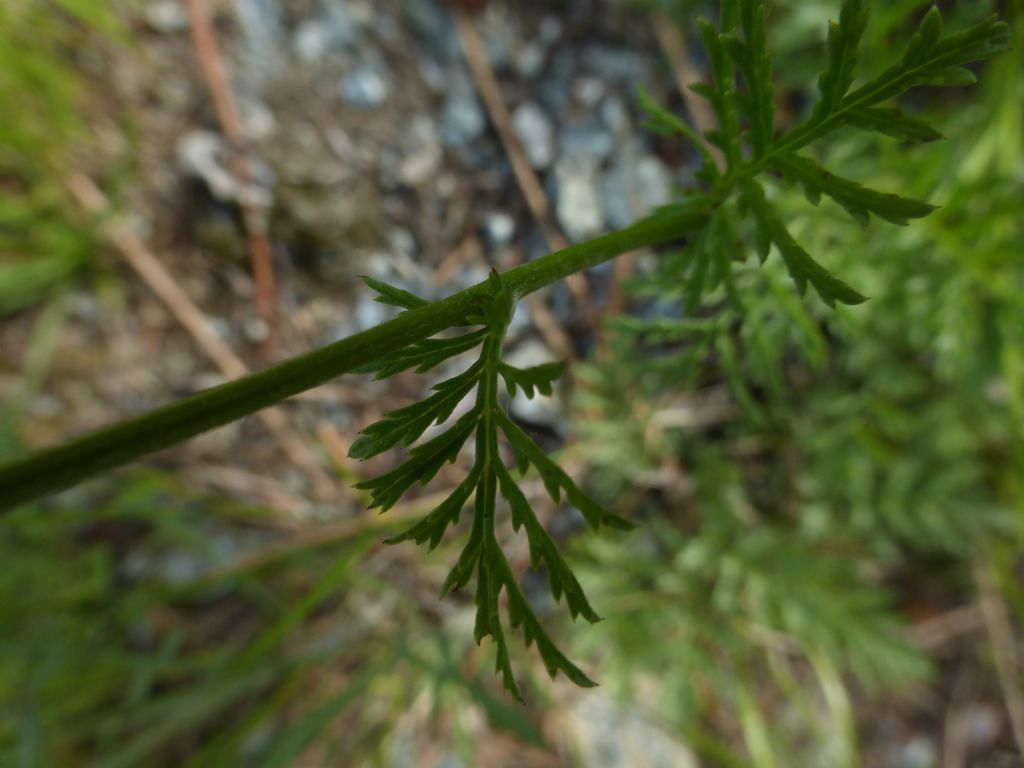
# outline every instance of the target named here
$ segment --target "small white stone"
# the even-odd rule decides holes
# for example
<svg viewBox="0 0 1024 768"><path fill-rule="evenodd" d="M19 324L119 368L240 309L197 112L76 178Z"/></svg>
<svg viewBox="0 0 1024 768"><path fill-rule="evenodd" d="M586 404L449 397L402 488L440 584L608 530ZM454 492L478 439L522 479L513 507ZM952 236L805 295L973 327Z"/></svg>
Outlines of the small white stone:
<svg viewBox="0 0 1024 768"><path fill-rule="evenodd" d="M558 191L556 213L560 223L571 241L579 241L599 234L603 229L605 224L596 181L593 173L570 162L559 162L555 169Z"/></svg>
<svg viewBox="0 0 1024 768"><path fill-rule="evenodd" d="M382 73L375 66L363 65L344 77L340 85L340 92L343 99L348 103L354 106L366 109L372 109L377 108L384 104L391 92L390 85Z"/></svg>
<svg viewBox="0 0 1024 768"><path fill-rule="evenodd" d="M605 83L599 78L591 76L587 76L579 79L574 83L573 92L577 100L585 107L591 108L597 105L605 95L606 90Z"/></svg>
<svg viewBox="0 0 1024 768"><path fill-rule="evenodd" d="M539 75L544 65L546 53L544 49L539 43L532 41L522 46L517 52L515 56L515 67L518 74L525 78L533 78Z"/></svg>
<svg viewBox="0 0 1024 768"><path fill-rule="evenodd" d="M500 246L507 245L514 237L516 230L516 223L514 218L507 213L495 211L486 215L484 226L485 233L490 244L494 246Z"/></svg>
<svg viewBox="0 0 1024 768"><path fill-rule="evenodd" d="M260 318L250 318L245 321L243 328L243 332L246 339L251 343L260 343L266 340L269 336L269 327L265 321Z"/></svg>
<svg viewBox="0 0 1024 768"><path fill-rule="evenodd" d="M554 142L554 130L549 120L540 107L532 102L524 102L515 109L512 116L512 127L525 152L530 163L535 169L543 169L550 165L554 158L555 151Z"/></svg>
<svg viewBox="0 0 1024 768"><path fill-rule="evenodd" d="M154 31L167 34L182 32L188 28L188 18L182 4L176 0L155 0L147 4L144 13L145 21Z"/></svg>

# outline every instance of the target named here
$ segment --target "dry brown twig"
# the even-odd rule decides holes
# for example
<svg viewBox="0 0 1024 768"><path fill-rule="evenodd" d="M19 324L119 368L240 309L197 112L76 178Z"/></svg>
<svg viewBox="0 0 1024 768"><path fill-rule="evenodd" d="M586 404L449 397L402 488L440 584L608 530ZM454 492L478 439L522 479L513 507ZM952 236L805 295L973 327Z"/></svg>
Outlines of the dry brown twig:
<svg viewBox="0 0 1024 768"><path fill-rule="evenodd" d="M242 184L249 185L253 177L251 166L245 153L246 133L232 91L229 78L218 46L215 32L203 4L204 0L184 0L193 42L220 126L233 151L233 170ZM270 241L266 231L265 215L254 205L240 200L240 206L247 237L256 296L256 308L260 317L267 325L268 334L261 346L261 351L265 358L270 357L277 332L277 299Z"/></svg>
<svg viewBox="0 0 1024 768"><path fill-rule="evenodd" d="M693 61L684 37L675 22L667 14L659 13L651 17L650 26L671 68L676 84L698 133L703 135L716 128L717 122L713 111L709 104L694 94L689 85L702 80L701 74ZM619 314L626 308L626 299L622 289L623 285L635 272L637 253L627 253L615 261L609 306L609 314ZM710 154L720 171L725 169L725 160L720 148L704 141L704 147Z"/></svg>
<svg viewBox="0 0 1024 768"><path fill-rule="evenodd" d="M979 606L991 647L996 671L1003 694L1014 738L1020 754L1024 757L1024 690L1021 686L1022 671L1018 660L1014 632L1005 601L999 591L991 565L976 555L974 563L974 574L979 593Z"/></svg>
<svg viewBox="0 0 1024 768"><path fill-rule="evenodd" d="M956 608L914 624L911 632L914 643L921 649L930 653L934 653L961 636L979 631L984 625L978 608L974 603Z"/></svg>
<svg viewBox="0 0 1024 768"><path fill-rule="evenodd" d="M667 14L659 13L651 17L651 27L662 51L668 61L678 88L695 127L700 135L705 135L717 127L717 122L711 105L692 91L690 85L702 81L702 75L694 63L685 40L677 24ZM725 171L725 159L721 149L705 141L704 147L709 153L720 171Z"/></svg>
<svg viewBox="0 0 1024 768"><path fill-rule="evenodd" d="M236 378L249 374L249 368L216 333L203 313L137 235L125 228L115 226L110 229L108 237L129 265L164 304L172 315L192 337L226 378ZM307 475L317 498L326 500L337 496L339 485L328 475L311 449L290 427L282 410L276 406L259 412L258 416L279 442L290 460ZM88 213L99 216L110 208L107 199L91 180L80 175L70 178L69 186L73 195Z"/></svg>
<svg viewBox="0 0 1024 768"><path fill-rule="evenodd" d="M511 127L511 118L473 18L465 10L453 9L453 15L458 36L472 77L510 162L518 186L533 216L545 237L551 250L556 251L569 247L569 243L557 227L546 195ZM526 298L538 329L552 350L564 358L572 358L572 345L567 335L539 295L534 294ZM585 301L588 294L585 279L579 274L566 279L569 289L578 301Z"/></svg>

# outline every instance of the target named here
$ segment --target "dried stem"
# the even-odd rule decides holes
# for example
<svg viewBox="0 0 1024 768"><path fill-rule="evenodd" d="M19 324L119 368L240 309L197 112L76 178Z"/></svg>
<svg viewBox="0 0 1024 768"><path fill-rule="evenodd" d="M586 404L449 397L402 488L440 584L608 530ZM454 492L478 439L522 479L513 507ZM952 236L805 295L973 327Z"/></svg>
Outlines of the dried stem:
<svg viewBox="0 0 1024 768"><path fill-rule="evenodd" d="M194 45L221 129L232 147L234 172L243 184L250 184L253 176L249 160L245 153L246 135L217 42L215 31L201 0L184 0ZM277 331L277 301L271 249L263 213L254 205L243 200L240 204L247 237L256 296L256 308L261 319L267 324L268 335L260 349L266 359L270 357Z"/></svg>

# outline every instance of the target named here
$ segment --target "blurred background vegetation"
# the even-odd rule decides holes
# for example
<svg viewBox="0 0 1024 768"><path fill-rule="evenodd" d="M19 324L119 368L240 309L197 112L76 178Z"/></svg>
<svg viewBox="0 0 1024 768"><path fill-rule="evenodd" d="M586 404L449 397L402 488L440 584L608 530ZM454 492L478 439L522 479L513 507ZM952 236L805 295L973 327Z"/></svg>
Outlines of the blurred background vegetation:
<svg viewBox="0 0 1024 768"><path fill-rule="evenodd" d="M794 235L871 301L834 310L796 296L779 264L737 269L735 286L718 286L695 308L644 259L628 286L628 313L608 324L589 359L575 366L573 391L550 438L605 502L640 524L630 535L574 537L575 519L563 510L551 519L604 622L593 627L554 627L604 686L595 693L552 684L534 667L527 708L506 697L470 638L471 605L435 597L454 552L448 544L432 555L379 544L414 508L375 519L349 497L304 517L190 482L183 458L163 458L16 512L0 529L0 766L546 766L1020 766L1022 656L1024 477L1024 117L1024 21L1019 0L940 4L953 28L997 11L1014 24L1016 48L978 70L980 85L954 93L920 91L903 107L930 116L947 138L913 148L868 134L842 133L815 147L827 166L846 176L943 206L911 227L859 227L831 202L810 210L795 189L779 198ZM84 0L0 2L0 312L4 324L0 357L0 459L54 436L47 404L78 402L57 391L68 346L117 344L115 332L140 305L128 274L117 271L99 219L83 212L67 188L71 175L85 172L109 189L145 187L145 123L104 86L113 69L154 55L139 38L141 5ZM838 2L773 2L773 57L789 121L810 104L827 24ZM874 3L862 72L882 68L929 2ZM675 19L684 40L695 42L694 13L714 14L713 3L662 0L639 10ZM238 268L214 261L197 278L218 287ZM115 406L58 422L78 428L120 415ZM90 372L98 383L115 375L116 354ZM252 472L273 476L278 468L259 454ZM231 464L237 444L205 449ZM550 3L552 14L573 14L576 3ZM336 460L335 472L349 482L357 471ZM655 76L671 83L667 64Z"/></svg>

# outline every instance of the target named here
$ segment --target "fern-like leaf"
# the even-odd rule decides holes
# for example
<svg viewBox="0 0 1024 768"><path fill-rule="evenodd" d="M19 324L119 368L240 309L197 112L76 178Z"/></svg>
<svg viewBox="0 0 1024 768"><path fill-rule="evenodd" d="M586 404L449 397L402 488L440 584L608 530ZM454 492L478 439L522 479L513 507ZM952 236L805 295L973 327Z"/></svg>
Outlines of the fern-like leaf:
<svg viewBox="0 0 1024 768"><path fill-rule="evenodd" d="M435 394L417 403L388 413L385 418L364 430L361 437L354 442L349 451L350 457L361 460L377 455L399 443L409 445L419 438L428 427L435 423L442 423L452 414L455 408L479 381L483 366L478 362L461 374L434 386Z"/></svg>
<svg viewBox="0 0 1024 768"><path fill-rule="evenodd" d="M727 0L721 4L721 28L717 30L704 20L698 22L710 65L712 81L693 88L712 103L722 127L706 137L724 151L729 165L726 174L700 176L712 187L706 194L691 193L687 202L708 205L713 212L705 228L693 234L685 258L667 257L660 268L659 278L685 281L685 311L693 314L706 292L725 282L730 302L738 307L738 295L731 283L733 261L738 260L734 222L717 214L736 193L746 209L754 214L754 242L763 262L775 244L801 293L810 284L826 303L860 304L865 298L814 260L790 235L755 178L768 167L798 183L815 206L823 194L831 198L864 226L872 215L901 226L936 209L927 203L867 188L855 182L835 176L798 151L846 124L909 141L934 141L942 135L925 121L883 104L916 85L957 85L973 81L973 74L963 67L1007 48L1010 28L992 17L958 34L943 36L941 16L934 8L925 16L899 61L875 78L852 90L868 15L865 0L844 0L838 22L831 23L828 35L828 62L818 81L820 98L806 122L775 138L772 74L766 40L765 0ZM674 123L672 116L656 113L653 127L671 133ZM735 72L740 72L746 87L739 93L734 86ZM745 116L748 130L741 136L738 125L738 114Z"/></svg>
<svg viewBox="0 0 1024 768"><path fill-rule="evenodd" d="M697 131L689 126L680 118L657 103L647 90L642 87L638 91L638 97L639 105L648 118L641 126L654 133L665 136L682 136L690 140L701 156L702 160L701 173L711 181L719 177L715 163L707 149L704 140Z"/></svg>
<svg viewBox="0 0 1024 768"><path fill-rule="evenodd" d="M686 301L686 315L679 319L662 318L637 329L649 338L673 343L694 332L701 339L689 349L695 357L714 349L741 407L756 415L759 407L737 374L739 351L730 333L721 333L723 320L693 315L704 293L723 285L731 308L742 310L732 265L743 260L737 211L751 214L756 249L764 261L774 245L801 295L809 284L826 304L858 304L866 298L820 265L791 235L756 177L771 168L799 184L814 205L827 195L865 225L871 215L902 225L935 209L927 203L876 191L833 175L799 151L845 124L908 141L933 141L941 135L923 119L907 116L884 103L918 84L955 85L974 80L966 65L1003 50L1009 42L1009 27L991 18L961 33L944 37L938 10L928 12L900 60L877 77L853 89L867 14L864 0L844 0L838 21L829 28L827 65L818 80L820 99L805 122L779 137L774 136L774 94L766 31L766 0L722 0L719 30L702 20L699 25L710 63L711 82L693 88L713 105L721 127L703 137L642 92L639 97L651 130L691 140L706 157L699 180L707 186L658 211L662 217L699 213L706 225L691 235L686 250L665 257L656 276L664 294L667 275L680 279L672 293ZM599 619L578 582L501 458L501 443L509 445L520 473L536 469L550 498L576 507L591 528L630 526L597 504L506 414L498 395L501 382L509 394L551 394L562 365L553 363L520 370L502 361L501 349L516 301L495 271L490 278L490 296L465 316L465 323L481 328L452 338L430 339L392 352L364 370L381 378L412 369L421 373L478 348L478 359L465 370L434 387L434 393L419 403L388 413L381 422L368 427L350 449L354 458L369 458L393 447L414 445L431 425L444 423L476 388L474 406L439 435L411 447L405 461L393 470L357 486L370 491L372 505L386 511L415 483L427 483L446 461L454 461L471 435L475 437L474 465L466 477L433 511L388 542L414 541L435 548L472 500L472 524L461 553L444 582L443 595L465 587L476 576L474 636L478 643L489 636L495 645L495 666L509 692L521 699L500 609L502 592L507 599L508 627L521 630L528 647L534 643L550 675L561 673L580 686L594 685L553 643L525 597L500 546L495 530L500 498L508 503L513 531L526 533L533 567L545 567L552 597L564 601L572 618ZM367 277L383 302L409 311L427 303L412 294ZM706 155L705 139L722 149L727 167L721 173Z"/></svg>
<svg viewBox="0 0 1024 768"><path fill-rule="evenodd" d="M690 87L694 92L708 100L715 110L719 123L719 131L709 135L709 139L718 146L726 156L728 168L733 169L739 165L741 157L741 148L738 110L735 89L735 74L733 64L727 53L719 31L704 19L698 19L698 28L711 65L711 72L713 80L711 84L696 84Z"/></svg>
<svg viewBox="0 0 1024 768"><path fill-rule="evenodd" d="M934 6L926 15L899 62L886 70L873 80L849 93L838 106L833 114L845 117L847 113L878 105L918 85L962 85L974 82L974 74L962 69L966 65L995 55L1008 47L1011 35L1008 25L991 17L959 33L942 38L941 14Z"/></svg>
<svg viewBox="0 0 1024 768"><path fill-rule="evenodd" d="M560 379L564 372L564 364L556 362L554 363L547 363L525 369L520 369L504 363L500 363L499 370L500 374L505 383L510 395L516 395L517 387L522 389L527 399L532 399L536 392L549 396L553 393L552 385L556 380Z"/></svg>
<svg viewBox="0 0 1024 768"><path fill-rule="evenodd" d="M744 201L752 213L757 226L759 246L763 258L767 257L770 245L774 244L778 249L790 274L800 293L804 293L808 284L814 287L820 298L831 307L837 302L851 305L865 302L866 298L830 273L810 256L790 234L773 206L769 203L761 186L750 180L744 186Z"/></svg>
<svg viewBox="0 0 1024 768"><path fill-rule="evenodd" d="M835 176L810 159L796 154L788 153L774 157L772 164L785 175L800 184L810 202L817 206L822 193L830 197L841 206L856 220L864 226L868 225L871 214L894 224L907 225L909 219L923 218L935 210L935 206L891 193L883 193L865 187L855 182Z"/></svg>
<svg viewBox="0 0 1024 768"><path fill-rule="evenodd" d="M746 81L747 93L738 102L750 121L750 141L755 159L764 156L773 140L774 103L774 92L769 52L767 46L765 0L747 0L740 4L740 18L743 38L730 34L722 38L726 49Z"/></svg>
<svg viewBox="0 0 1024 768"><path fill-rule="evenodd" d="M924 120L904 114L901 110L892 108L872 107L849 112L849 120L851 124L865 131L874 132L907 141L931 142L944 138L942 133L930 125Z"/></svg>
<svg viewBox="0 0 1024 768"><path fill-rule="evenodd" d="M374 300L386 305L395 306L407 310L426 306L429 302L414 294L368 276L360 277L368 286L379 294Z"/></svg>
<svg viewBox="0 0 1024 768"><path fill-rule="evenodd" d="M828 39L829 62L826 70L819 79L820 100L816 106L815 113L819 117L831 113L849 89L854 79L854 71L859 58L859 44L867 25L868 13L863 0L844 0L839 22L830 24Z"/></svg>
<svg viewBox="0 0 1024 768"><path fill-rule="evenodd" d="M479 643L489 635L495 646L495 664L506 689L519 700L523 697L512 670L511 656L499 609L501 592L507 595L510 627L522 629L527 645L535 643L549 674L563 673L576 684L587 686L595 684L558 650L523 595L502 550L495 531L499 495L508 502L513 530L526 532L533 567L545 566L551 593L557 602L564 599L572 619L600 620L550 535L546 532L499 455L499 436L503 434L519 459L520 469L536 466L553 498L558 502L562 492L595 528L603 523L622 528L629 525L596 505L504 412L497 395L500 381L510 396L521 390L528 396L550 394L564 367L558 362L520 369L501 360L501 348L516 302L495 271L491 277L492 296L468 319L481 323L483 328L452 339L422 341L382 359L372 370L380 377L411 368L423 370L479 346L479 359L462 373L434 386L434 394L420 402L388 413L383 420L366 428L350 450L352 458L365 459L399 445L411 445L431 424L444 422L475 387L477 404L443 433L411 449L407 460L394 470L356 485L371 492L371 506L387 510L416 482L428 482L445 461L453 461L470 435L475 435L475 463L466 478L437 507L405 531L387 540L391 545L411 540L435 549L449 528L457 524L463 509L473 497L473 526L460 556L444 582L443 594L462 588L476 575L474 639ZM382 284L374 286L389 300L414 303Z"/></svg>
<svg viewBox="0 0 1024 768"><path fill-rule="evenodd" d="M368 365L357 370L358 373L373 373L375 379L384 379L402 371L414 368L417 373L423 373L432 369L448 359L469 351L480 345L486 333L484 329L451 338L437 339L427 339L400 350L393 354L379 359Z"/></svg>

